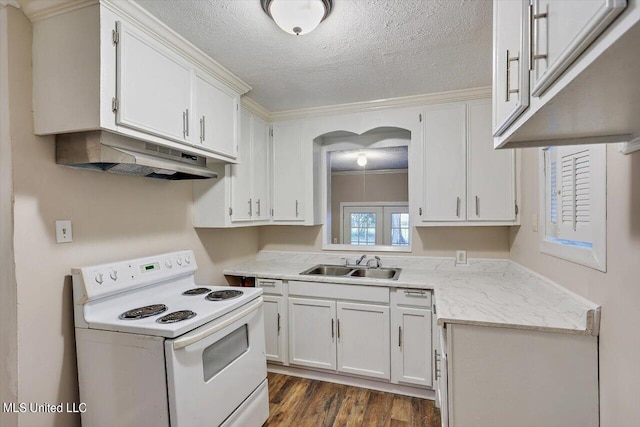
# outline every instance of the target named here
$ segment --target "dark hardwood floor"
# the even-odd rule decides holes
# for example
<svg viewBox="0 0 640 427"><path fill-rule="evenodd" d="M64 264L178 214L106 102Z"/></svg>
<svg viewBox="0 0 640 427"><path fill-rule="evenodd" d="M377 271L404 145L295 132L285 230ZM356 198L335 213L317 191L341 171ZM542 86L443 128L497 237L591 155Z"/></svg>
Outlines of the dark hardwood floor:
<svg viewBox="0 0 640 427"><path fill-rule="evenodd" d="M270 416L265 425L269 427L286 426L304 427L327 426L379 426L383 427L412 426L440 427L440 414L433 401L349 386L272 373L268 373L270 405Z"/></svg>

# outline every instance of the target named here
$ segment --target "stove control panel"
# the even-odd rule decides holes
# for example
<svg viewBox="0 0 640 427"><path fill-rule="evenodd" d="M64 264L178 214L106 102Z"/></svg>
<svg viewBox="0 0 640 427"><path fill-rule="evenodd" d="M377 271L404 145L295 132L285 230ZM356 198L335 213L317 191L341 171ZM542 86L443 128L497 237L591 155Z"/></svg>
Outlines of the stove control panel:
<svg viewBox="0 0 640 427"><path fill-rule="evenodd" d="M74 282L78 280L82 287L87 300L99 298L144 286L154 282L164 281L187 274L192 274L198 269L191 251L181 251L156 256L88 267L73 270Z"/></svg>

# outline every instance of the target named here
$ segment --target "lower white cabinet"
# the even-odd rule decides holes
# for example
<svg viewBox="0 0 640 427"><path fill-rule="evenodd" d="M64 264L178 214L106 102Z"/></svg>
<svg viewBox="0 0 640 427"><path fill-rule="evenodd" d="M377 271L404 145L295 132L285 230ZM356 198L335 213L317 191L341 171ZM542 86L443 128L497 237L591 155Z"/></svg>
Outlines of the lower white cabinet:
<svg viewBox="0 0 640 427"><path fill-rule="evenodd" d="M288 308L289 314L289 363L295 365L334 370L345 373L390 380L389 329L389 307L370 304L351 303L320 299L289 298Z"/></svg>
<svg viewBox="0 0 640 427"><path fill-rule="evenodd" d="M255 286L263 289L263 304L265 335L265 353L267 361L282 364L288 364L287 344L288 340L287 334L288 330L287 325L288 314L287 305L287 300L285 294L285 286L281 280L256 278Z"/></svg>
<svg viewBox="0 0 640 427"><path fill-rule="evenodd" d="M432 387L433 383L432 366L432 324L431 291L419 290L391 289L391 335L392 339L391 352L391 380L395 383Z"/></svg>
<svg viewBox="0 0 640 427"><path fill-rule="evenodd" d="M353 374L384 379L390 379L389 331L389 307L376 305L355 303L337 302L338 371Z"/></svg>
<svg viewBox="0 0 640 427"><path fill-rule="evenodd" d="M289 298L288 304L289 320L289 360L290 364L309 367L336 370L336 343L337 323L335 318L336 302L329 300L294 298Z"/></svg>

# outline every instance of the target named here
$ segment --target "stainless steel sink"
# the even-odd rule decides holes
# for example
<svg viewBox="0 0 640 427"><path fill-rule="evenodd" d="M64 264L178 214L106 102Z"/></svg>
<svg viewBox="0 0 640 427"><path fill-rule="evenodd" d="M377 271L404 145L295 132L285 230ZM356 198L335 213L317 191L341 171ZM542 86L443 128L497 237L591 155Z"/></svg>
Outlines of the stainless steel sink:
<svg viewBox="0 0 640 427"><path fill-rule="evenodd" d="M374 269L354 269L349 275L353 277L362 277L380 279L387 279L396 280L400 273L400 269L380 268L376 268Z"/></svg>
<svg viewBox="0 0 640 427"><path fill-rule="evenodd" d="M397 280L401 272L401 268L376 268L354 267L350 267L338 265L331 265L321 264L310 268L300 273L302 275L338 276L339 277L365 278Z"/></svg>
<svg viewBox="0 0 640 427"><path fill-rule="evenodd" d="M312 275L335 276L344 276L351 272L353 268L343 266L331 265L317 265L309 269L304 271L299 274L304 275Z"/></svg>

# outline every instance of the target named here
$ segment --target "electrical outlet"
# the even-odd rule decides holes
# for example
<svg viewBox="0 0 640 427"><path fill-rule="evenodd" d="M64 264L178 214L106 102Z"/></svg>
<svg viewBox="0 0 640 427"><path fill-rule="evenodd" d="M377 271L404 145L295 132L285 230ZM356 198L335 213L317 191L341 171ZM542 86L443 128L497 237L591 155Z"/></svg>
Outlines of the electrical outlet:
<svg viewBox="0 0 640 427"><path fill-rule="evenodd" d="M467 255L466 250L456 250L456 265L467 265Z"/></svg>
<svg viewBox="0 0 640 427"><path fill-rule="evenodd" d="M338 244L338 239L337 237L333 237L333 244Z"/></svg>
<svg viewBox="0 0 640 427"><path fill-rule="evenodd" d="M56 239L57 243L67 243L72 242L72 226L70 220L56 220Z"/></svg>

